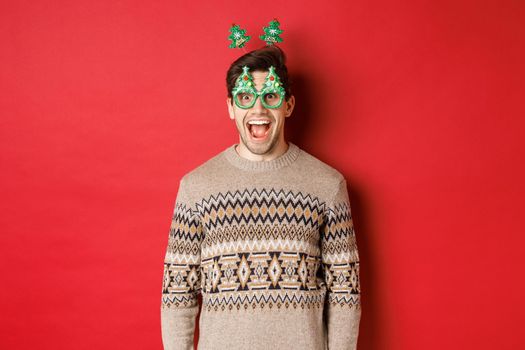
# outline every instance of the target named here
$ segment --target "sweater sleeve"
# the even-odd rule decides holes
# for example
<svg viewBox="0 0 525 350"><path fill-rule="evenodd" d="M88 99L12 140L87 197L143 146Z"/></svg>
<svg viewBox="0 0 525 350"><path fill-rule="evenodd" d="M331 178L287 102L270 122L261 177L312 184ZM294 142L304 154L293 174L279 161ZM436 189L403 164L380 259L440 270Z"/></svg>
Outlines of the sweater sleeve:
<svg viewBox="0 0 525 350"><path fill-rule="evenodd" d="M344 178L339 182L336 192L326 207L326 220L321 233L321 239L322 263L327 291L327 295L325 304L328 350L349 350L357 348L357 344L361 314L359 271L359 257L347 188L346 180Z"/></svg>
<svg viewBox="0 0 525 350"><path fill-rule="evenodd" d="M183 177L180 182L170 227L164 263L164 273L162 287L161 314L161 328L163 345L165 350L193 350L195 324L199 309L198 300L198 295L201 291L201 274L200 270L202 231L201 219L188 198L188 189Z"/></svg>

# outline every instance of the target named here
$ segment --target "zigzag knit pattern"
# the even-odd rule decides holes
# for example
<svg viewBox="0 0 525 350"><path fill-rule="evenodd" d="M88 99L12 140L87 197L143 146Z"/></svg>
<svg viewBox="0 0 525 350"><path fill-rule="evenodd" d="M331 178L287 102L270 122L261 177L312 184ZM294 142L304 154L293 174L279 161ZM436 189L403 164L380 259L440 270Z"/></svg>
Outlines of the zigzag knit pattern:
<svg viewBox="0 0 525 350"><path fill-rule="evenodd" d="M211 195L198 202L192 210L186 203L177 203L174 211L164 266L162 308L185 307L195 305L197 293L203 293L203 306L209 311L220 311L245 308L318 308L322 306L327 291L329 304L352 308L360 308L359 262L350 209L344 201L332 207L307 193L272 189L248 189Z"/></svg>

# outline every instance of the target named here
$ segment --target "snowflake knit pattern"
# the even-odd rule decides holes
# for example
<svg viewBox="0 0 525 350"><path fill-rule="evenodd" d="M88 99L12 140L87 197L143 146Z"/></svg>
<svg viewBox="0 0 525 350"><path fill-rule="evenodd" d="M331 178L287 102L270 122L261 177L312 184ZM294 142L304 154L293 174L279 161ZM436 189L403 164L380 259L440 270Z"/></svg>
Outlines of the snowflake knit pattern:
<svg viewBox="0 0 525 350"><path fill-rule="evenodd" d="M345 177L339 172L289 141L287 151L271 161L252 161L240 156L232 145L183 176L180 180L165 254L161 304L161 324L163 345L166 350L194 349L195 326L198 314L199 331L198 350L234 349L265 349L344 350L356 349L361 311L358 250ZM198 301L199 293L202 297L202 306Z"/></svg>

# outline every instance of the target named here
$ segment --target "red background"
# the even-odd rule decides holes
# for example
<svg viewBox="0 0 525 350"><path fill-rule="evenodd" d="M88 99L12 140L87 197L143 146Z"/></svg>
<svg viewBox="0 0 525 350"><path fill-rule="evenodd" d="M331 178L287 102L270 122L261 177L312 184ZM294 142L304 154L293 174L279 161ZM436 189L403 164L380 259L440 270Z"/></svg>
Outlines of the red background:
<svg viewBox="0 0 525 350"><path fill-rule="evenodd" d="M5 349L161 349L160 310L162 267L171 216L180 176L239 140L225 105L225 73L230 63L244 52L227 48L230 23L239 23L252 37L248 51L264 45L257 37L273 17L280 19L289 66L296 85L297 108L287 126L288 139L341 171L348 179L362 264L363 315L358 349L515 349L525 344L524 319L523 245L524 151L524 3L520 1L318 1L190 3L185 1L3 1L0 5L0 69L1 255L0 348Z"/></svg>

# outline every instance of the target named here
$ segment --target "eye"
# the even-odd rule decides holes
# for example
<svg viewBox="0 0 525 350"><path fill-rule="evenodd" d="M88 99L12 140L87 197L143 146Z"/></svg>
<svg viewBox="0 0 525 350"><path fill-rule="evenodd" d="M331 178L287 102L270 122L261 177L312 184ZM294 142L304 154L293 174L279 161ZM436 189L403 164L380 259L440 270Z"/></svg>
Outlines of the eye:
<svg viewBox="0 0 525 350"><path fill-rule="evenodd" d="M242 93L238 93L235 97L236 101L242 106L248 106L252 104L254 99L254 98L253 94L246 92L240 92Z"/></svg>

